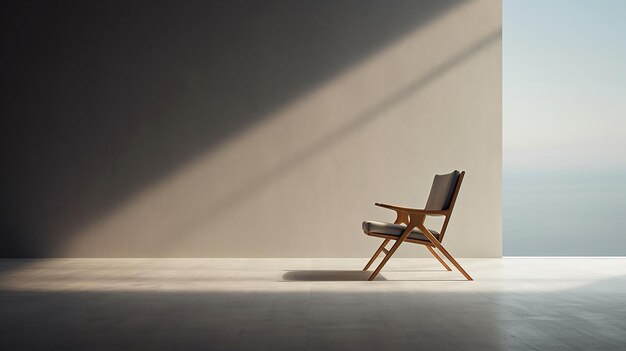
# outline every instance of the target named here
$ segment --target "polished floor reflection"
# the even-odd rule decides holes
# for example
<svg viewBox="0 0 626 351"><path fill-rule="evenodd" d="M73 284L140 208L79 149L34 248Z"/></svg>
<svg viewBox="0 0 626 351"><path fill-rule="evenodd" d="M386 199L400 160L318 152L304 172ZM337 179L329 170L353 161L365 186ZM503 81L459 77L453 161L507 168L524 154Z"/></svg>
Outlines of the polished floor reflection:
<svg viewBox="0 0 626 351"><path fill-rule="evenodd" d="M0 350L171 350L414 350L418 349L447 350L626 350L626 258L508 258L504 259L461 259L460 263L477 279L469 283L457 272L447 272L433 259L393 259L375 282L364 281L367 275L359 271L367 259L90 259L0 260Z"/></svg>

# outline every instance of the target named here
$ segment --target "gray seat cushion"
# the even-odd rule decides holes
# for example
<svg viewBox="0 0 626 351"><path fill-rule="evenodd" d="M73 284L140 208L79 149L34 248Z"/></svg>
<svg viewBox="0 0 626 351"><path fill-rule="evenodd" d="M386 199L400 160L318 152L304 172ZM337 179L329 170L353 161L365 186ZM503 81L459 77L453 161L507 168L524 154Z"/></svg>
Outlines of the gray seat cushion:
<svg viewBox="0 0 626 351"><path fill-rule="evenodd" d="M402 224L395 224L386 222L370 221L364 221L362 224L363 231L367 234L372 233L377 233L395 236L399 237L405 229L406 230L407 226ZM408 237L415 240L430 241L422 234L423 233L416 228L411 231ZM428 229L435 237L435 238L439 239L439 233L435 231Z"/></svg>

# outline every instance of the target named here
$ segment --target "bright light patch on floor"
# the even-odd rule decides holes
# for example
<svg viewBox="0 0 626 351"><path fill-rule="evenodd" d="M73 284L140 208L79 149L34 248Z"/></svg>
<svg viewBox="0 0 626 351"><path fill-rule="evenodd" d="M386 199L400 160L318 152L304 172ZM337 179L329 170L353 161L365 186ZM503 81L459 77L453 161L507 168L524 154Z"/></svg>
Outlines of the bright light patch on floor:
<svg viewBox="0 0 626 351"><path fill-rule="evenodd" d="M460 259L461 264L475 277L475 282L468 282L456 271L448 272L433 259L413 259L399 258L391 260L382 272L379 280L372 282L366 281L368 274L360 271L367 259L357 259L69 259L3 260L3 272L0 276L0 289L23 291L76 291L209 292L268 292L277 293L317 291L321 292L366 293L391 291L414 292L478 293L482 292L523 293L554 292L579 289L613 280L624 282L626 278L626 258L575 258L489 259Z"/></svg>

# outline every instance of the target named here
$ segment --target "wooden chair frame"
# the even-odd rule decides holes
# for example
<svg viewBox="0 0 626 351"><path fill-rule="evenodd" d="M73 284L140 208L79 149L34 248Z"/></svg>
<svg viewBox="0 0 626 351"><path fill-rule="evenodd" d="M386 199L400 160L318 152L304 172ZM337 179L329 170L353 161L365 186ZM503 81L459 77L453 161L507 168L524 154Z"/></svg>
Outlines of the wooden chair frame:
<svg viewBox="0 0 626 351"><path fill-rule="evenodd" d="M452 270L436 252L435 247L459 270L468 281L472 281L473 279L444 247L441 243L448 225L461 185L465 172L463 171L459 176L451 199L450 206L445 210L434 210L416 209L378 203L374 203L377 206L390 209L396 212L396 217L395 224L405 224L407 227L399 237L391 235L379 233L367 233L368 235L383 238L383 242L363 269L366 272L382 251L385 255L384 258L369 278L368 281L373 281L387 262L403 242L415 243L425 246L436 259L449 271ZM424 223L426 216L444 216L445 218L438 240L425 226ZM407 238L411 232L415 227L419 229L429 241L418 240ZM387 250L386 245L392 240L396 241L391 249Z"/></svg>

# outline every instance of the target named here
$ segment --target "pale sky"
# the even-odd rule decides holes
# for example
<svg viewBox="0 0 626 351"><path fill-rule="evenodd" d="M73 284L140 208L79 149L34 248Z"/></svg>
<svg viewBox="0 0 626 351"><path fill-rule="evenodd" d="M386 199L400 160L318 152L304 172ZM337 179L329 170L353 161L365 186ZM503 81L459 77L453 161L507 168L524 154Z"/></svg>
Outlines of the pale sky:
<svg viewBox="0 0 626 351"><path fill-rule="evenodd" d="M556 171L626 171L626 0L503 0L503 152L505 173Z"/></svg>
<svg viewBox="0 0 626 351"><path fill-rule="evenodd" d="M626 256L626 217L623 212L626 207L626 66L626 0L504 0L503 15L503 136L504 192L503 254L516 256ZM590 240L600 239L589 245Z"/></svg>

